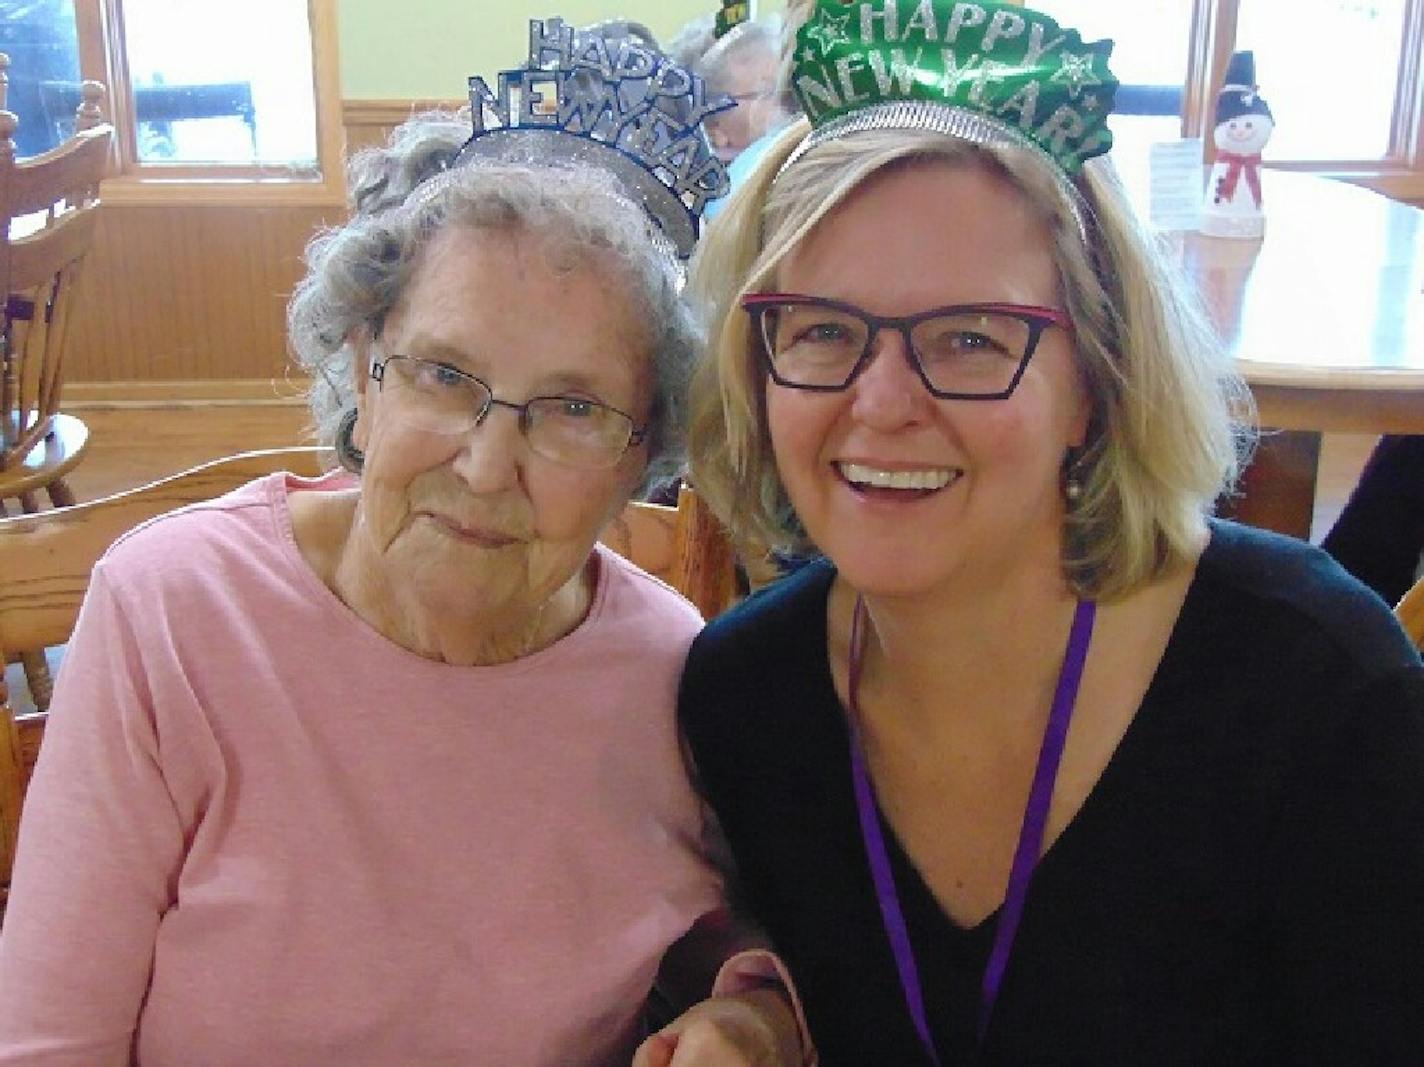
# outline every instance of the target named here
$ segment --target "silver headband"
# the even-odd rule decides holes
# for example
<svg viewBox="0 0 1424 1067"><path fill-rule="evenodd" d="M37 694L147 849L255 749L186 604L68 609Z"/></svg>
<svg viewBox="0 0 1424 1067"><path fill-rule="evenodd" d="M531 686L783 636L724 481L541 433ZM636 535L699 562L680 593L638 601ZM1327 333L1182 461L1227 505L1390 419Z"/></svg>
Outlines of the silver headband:
<svg viewBox="0 0 1424 1067"><path fill-rule="evenodd" d="M877 130L919 130L942 134L973 143L987 145L1007 145L1031 151L1047 163L1072 212L1080 237L1086 246L1088 242L1087 218L1090 210L1081 193L1047 151L1012 127L965 108L933 101L904 100L880 103L849 112L812 130L792 152L778 170L776 179L809 152L823 144L859 133Z"/></svg>

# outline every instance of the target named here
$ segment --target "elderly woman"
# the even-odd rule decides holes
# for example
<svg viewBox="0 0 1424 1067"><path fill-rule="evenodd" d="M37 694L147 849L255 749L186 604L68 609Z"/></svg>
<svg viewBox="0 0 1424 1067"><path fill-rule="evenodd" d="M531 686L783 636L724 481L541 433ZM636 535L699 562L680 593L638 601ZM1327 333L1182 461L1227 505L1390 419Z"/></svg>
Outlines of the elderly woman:
<svg viewBox="0 0 1424 1067"><path fill-rule="evenodd" d="M710 95L726 96L737 106L710 116L705 122L709 141L721 159L729 163L738 158L750 145L788 123L794 112L794 100L779 86L778 71L781 63L782 21L778 15L743 21L722 29L724 16L702 15L686 22L665 48L675 61L705 78Z"/></svg>
<svg viewBox="0 0 1424 1067"><path fill-rule="evenodd" d="M811 119L788 132L705 237L692 275L711 312L715 353L694 383L691 472L699 490L747 542L822 556L711 624L692 645L679 708L699 775L727 833L750 904L793 972L823 1064L1054 1063L1417 1063L1424 1040L1424 682L1418 657L1383 604L1311 546L1206 517L1238 461L1229 408L1240 390L1190 299L1138 231L1106 161L1107 50L1018 5L820 3L801 33L796 81ZM873 74L895 55L925 59L887 99ZM956 78L994 62L999 81Z"/></svg>
<svg viewBox="0 0 1424 1067"><path fill-rule="evenodd" d="M796 1025L774 967L727 918L716 835L685 776L672 715L677 673L701 619L677 594L595 543L600 531L673 451L678 396L698 338L678 296L679 268L652 238L650 219L599 169L476 162L447 169L469 127L438 116L403 128L392 150L365 157L354 176L356 216L316 242L290 312L294 347L319 384L317 410L348 471L312 481L281 474L151 523L115 544L98 566L55 693L51 722L29 799L0 957L0 1063L184 1065L627 1064L644 1034L643 1011L655 987L675 1007L706 996L720 965L719 998L695 1007L643 1053L646 1063L798 1063Z"/></svg>
<svg viewBox="0 0 1424 1067"><path fill-rule="evenodd" d="M792 113L785 94L778 86L778 69L780 65L781 23L778 17L741 23L732 28L702 54L695 69L706 79L710 92L725 95L736 102L737 107L712 116L707 121L708 138L713 148L724 161L731 162L756 141L786 124Z"/></svg>

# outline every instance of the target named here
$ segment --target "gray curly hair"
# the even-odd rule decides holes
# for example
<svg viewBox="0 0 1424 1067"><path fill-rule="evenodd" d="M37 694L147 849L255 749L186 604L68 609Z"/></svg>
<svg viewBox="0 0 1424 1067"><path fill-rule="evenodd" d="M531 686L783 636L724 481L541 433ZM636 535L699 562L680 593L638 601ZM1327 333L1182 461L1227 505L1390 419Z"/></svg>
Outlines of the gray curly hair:
<svg viewBox="0 0 1424 1067"><path fill-rule="evenodd" d="M310 403L319 438L331 444L355 405L355 336L376 335L408 285L421 252L444 226L458 224L486 230L523 231L554 241L561 252L595 264L618 280L608 291L623 294L647 329L654 392L647 439L649 461L642 488L681 472L685 395L703 337L681 293L683 272L647 214L628 198L612 175L591 167L510 158L452 165L471 128L458 113L434 112L417 116L395 130L387 146L358 153L349 167L353 215L343 226L320 233L306 248L307 272L294 291L288 310L288 333L294 359L311 377Z"/></svg>

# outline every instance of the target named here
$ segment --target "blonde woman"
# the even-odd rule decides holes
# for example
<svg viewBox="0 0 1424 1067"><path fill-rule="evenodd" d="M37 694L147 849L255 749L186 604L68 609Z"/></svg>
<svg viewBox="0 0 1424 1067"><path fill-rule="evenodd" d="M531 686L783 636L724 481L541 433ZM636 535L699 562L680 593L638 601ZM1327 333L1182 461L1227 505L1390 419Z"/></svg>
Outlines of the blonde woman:
<svg viewBox="0 0 1424 1067"><path fill-rule="evenodd" d="M714 351L693 384L692 479L747 544L819 557L710 626L694 641L680 692L680 718L705 791L722 819L751 905L791 969L824 1064L1412 1062L1424 1041L1424 683L1418 657L1381 603L1310 546L1209 518L1213 499L1232 482L1241 443L1230 418L1242 391L1187 296L1138 231L1106 161L1110 50L1017 5L873 2L803 9L792 78L810 119L786 133L702 242L692 280L710 315Z"/></svg>
<svg viewBox="0 0 1424 1067"><path fill-rule="evenodd" d="M599 163L600 145L560 131L499 128L506 142L528 133L539 158L517 160L448 115L417 117L352 167L353 218L314 241L289 314L294 349L314 381L313 412L345 469L314 481L280 473L145 526L120 540L98 564L67 656L28 805L0 952L0 1063L68 1067L389 1067L396 1064L530 1067L780 1067L809 1056L778 964L728 908L724 845L687 777L672 711L679 669L701 620L684 598L596 543L599 534L649 478L678 464L683 385L701 338L679 295L683 275L646 189L635 191ZM544 37L573 46L572 33L551 19ZM529 80L574 80L530 63ZM650 1035L650 1001L668 1025Z"/></svg>

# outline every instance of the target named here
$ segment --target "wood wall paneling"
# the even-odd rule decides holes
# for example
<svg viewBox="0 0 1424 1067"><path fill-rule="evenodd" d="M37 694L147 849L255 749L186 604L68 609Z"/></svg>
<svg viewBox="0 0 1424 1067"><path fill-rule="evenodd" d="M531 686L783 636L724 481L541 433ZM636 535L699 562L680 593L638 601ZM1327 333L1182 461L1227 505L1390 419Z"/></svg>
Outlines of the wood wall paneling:
<svg viewBox="0 0 1424 1067"><path fill-rule="evenodd" d="M287 374L284 316L287 299L302 273L301 255L317 228L341 220L342 209L310 205L133 204L105 202L101 209L96 238L80 281L82 314L76 316L65 372L68 383L189 379L261 379Z"/></svg>
<svg viewBox="0 0 1424 1067"><path fill-rule="evenodd" d="M134 385L135 396L150 397L154 386L173 381L231 382L236 389L290 375L285 336L285 306L302 271L302 253L309 240L323 226L340 223L345 208L312 200L310 192L294 192L294 203L224 203L216 198L175 197L172 203L156 199L151 190L142 200L131 200L132 190L116 188L101 209L96 239L80 282L84 312L76 318L65 378L81 396L86 384L109 383ZM342 110L347 153L385 141L391 129L414 113L436 106L454 109L461 101L349 101Z"/></svg>
<svg viewBox="0 0 1424 1067"><path fill-rule="evenodd" d="M343 117L348 157L361 148L383 144L396 126L417 113L436 108L453 111L465 105L466 101L455 99L443 100L348 100L343 102Z"/></svg>

